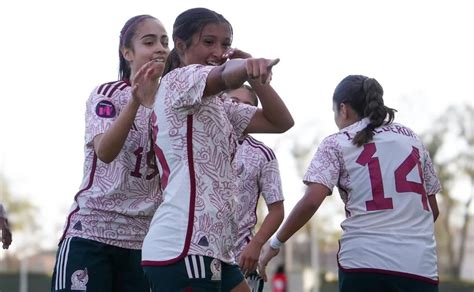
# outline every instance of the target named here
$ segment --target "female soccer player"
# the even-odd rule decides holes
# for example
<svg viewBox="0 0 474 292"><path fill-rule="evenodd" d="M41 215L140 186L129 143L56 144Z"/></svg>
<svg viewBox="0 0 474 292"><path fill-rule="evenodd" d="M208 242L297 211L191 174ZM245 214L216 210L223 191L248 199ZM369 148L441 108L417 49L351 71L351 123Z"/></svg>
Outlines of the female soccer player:
<svg viewBox="0 0 474 292"><path fill-rule="evenodd" d="M345 207L347 218L340 224L343 230L338 255L340 291L363 292L378 291L438 291L438 281L436 247L434 235L434 223L439 213L435 196L440 190L440 184L427 151L419 138L412 130L398 123L393 123L394 110L384 105L382 86L374 79L359 75L350 75L343 79L336 88L333 97L333 108L335 122L340 131L325 138L319 147L304 177L304 182L307 186L305 195L297 204L275 237L264 248L259 268L265 278L265 267L269 260L278 253L279 247L309 220L319 207L326 196L331 194L333 188L337 186Z"/></svg>
<svg viewBox="0 0 474 292"><path fill-rule="evenodd" d="M143 65L151 62L155 67L152 82L157 84L169 52L167 33L162 23L157 19L148 15L139 15L128 20L121 31L119 48L120 68L120 80L99 85L92 93L86 105L86 122L84 176L79 192L75 196L60 243L52 283L52 291L73 291L77 290L109 292L124 291L149 291L149 287L140 264L142 243L155 210L161 199L161 194L158 171L151 146L149 120L152 110L143 107L130 83Z"/></svg>
<svg viewBox="0 0 474 292"><path fill-rule="evenodd" d="M232 26L222 15L204 8L194 8L184 12L177 17L173 27L174 48L170 54L169 61L156 96L152 96L149 104L154 104L153 124L154 146L160 171L163 191L163 202L157 210L143 245L142 263L153 291L182 291L190 286L195 291L221 291L221 279L226 278L230 284L229 289L248 291L245 281L235 262L233 251L238 228L235 216L236 194L236 178L232 165L237 145L237 139L244 132L284 132L293 125L293 119L281 99L269 84L273 67L279 60L257 58L237 59L245 54L230 48L232 41ZM239 87L250 78L260 85L256 90L261 99L262 109L233 102L217 95L224 90ZM143 89L147 84L146 79L137 81Z"/></svg>

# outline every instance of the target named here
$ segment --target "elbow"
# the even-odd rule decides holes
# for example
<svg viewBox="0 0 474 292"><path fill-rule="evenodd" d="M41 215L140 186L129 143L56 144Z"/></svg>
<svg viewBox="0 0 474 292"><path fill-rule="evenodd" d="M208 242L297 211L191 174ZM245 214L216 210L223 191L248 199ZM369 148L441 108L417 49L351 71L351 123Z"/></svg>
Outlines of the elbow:
<svg viewBox="0 0 474 292"><path fill-rule="evenodd" d="M284 128L283 132L285 132L292 128L293 127L295 123L292 117L290 117L285 125L287 126L285 127Z"/></svg>
<svg viewBox="0 0 474 292"><path fill-rule="evenodd" d="M280 133L284 133L290 129L294 126L294 121L292 117L291 116L283 122L278 126L277 132Z"/></svg>
<svg viewBox="0 0 474 292"><path fill-rule="evenodd" d="M112 162L116 157L118 155L110 155L112 154L105 152L107 151L101 151L99 148L96 152L96 155L98 159L104 163L108 164Z"/></svg>
<svg viewBox="0 0 474 292"><path fill-rule="evenodd" d="M272 214L273 219L278 225L279 226L283 222L285 214L284 210L284 206L283 201L280 201L275 203L271 209L269 209L269 214Z"/></svg>

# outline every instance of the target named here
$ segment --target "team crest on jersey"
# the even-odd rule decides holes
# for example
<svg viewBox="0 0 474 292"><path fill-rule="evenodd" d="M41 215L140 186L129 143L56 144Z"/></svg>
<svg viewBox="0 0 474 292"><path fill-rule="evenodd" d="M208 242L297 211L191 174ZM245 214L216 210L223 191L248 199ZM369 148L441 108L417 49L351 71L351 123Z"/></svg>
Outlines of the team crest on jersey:
<svg viewBox="0 0 474 292"><path fill-rule="evenodd" d="M213 259L210 264L210 269L212 273L212 275L211 280L216 281L221 281L221 261L216 259Z"/></svg>
<svg viewBox="0 0 474 292"><path fill-rule="evenodd" d="M106 118L111 118L115 117L116 113L116 110L112 102L111 102L107 100L101 100L103 101L99 101L96 106L96 113L99 117Z"/></svg>
<svg viewBox="0 0 474 292"><path fill-rule="evenodd" d="M72 274L71 279L71 290L87 291L88 274L87 269L86 267L84 270L77 270Z"/></svg>

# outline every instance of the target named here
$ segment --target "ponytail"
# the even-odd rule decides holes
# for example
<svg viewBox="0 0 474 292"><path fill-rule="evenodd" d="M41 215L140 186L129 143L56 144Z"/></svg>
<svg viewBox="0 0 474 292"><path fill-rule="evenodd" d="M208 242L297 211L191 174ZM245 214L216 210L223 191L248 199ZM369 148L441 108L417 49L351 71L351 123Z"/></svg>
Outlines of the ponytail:
<svg viewBox="0 0 474 292"><path fill-rule="evenodd" d="M365 78L362 82L361 87L363 102L365 106L363 110L363 117L367 117L369 120L369 124L362 130L356 134L352 142L355 145L360 146L373 140L374 133L374 129L383 125L390 124L394 119L396 110L388 107L384 105L383 96L383 87L373 78ZM384 120L388 117L388 120Z"/></svg>
<svg viewBox="0 0 474 292"><path fill-rule="evenodd" d="M173 48L167 58L162 76L163 77L164 76L171 71L179 67L180 67L181 62L177 51L176 48Z"/></svg>

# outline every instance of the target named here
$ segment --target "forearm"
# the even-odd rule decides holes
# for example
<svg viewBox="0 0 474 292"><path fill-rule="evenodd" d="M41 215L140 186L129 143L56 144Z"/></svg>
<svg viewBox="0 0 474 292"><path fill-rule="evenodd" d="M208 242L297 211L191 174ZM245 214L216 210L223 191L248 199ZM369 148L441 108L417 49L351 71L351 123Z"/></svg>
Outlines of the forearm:
<svg viewBox="0 0 474 292"><path fill-rule="evenodd" d="M439 215L439 210L437 202L436 197L435 195L430 195L428 196L428 200L433 216L433 220L436 221Z"/></svg>
<svg viewBox="0 0 474 292"><path fill-rule="evenodd" d="M330 189L323 185L318 183L309 184L303 197L297 204L293 209L280 230L277 234L277 239L282 242L286 241L297 231L308 222L320 206L326 197L331 193Z"/></svg>
<svg viewBox="0 0 474 292"><path fill-rule="evenodd" d="M102 134L97 141L94 139L95 152L100 160L106 163L112 162L120 152L133 125L140 103L132 98L131 98L118 117L107 131Z"/></svg>
<svg viewBox="0 0 474 292"><path fill-rule="evenodd" d="M223 68L221 77L225 87L223 90L228 89L234 89L240 87L246 80L247 82L248 76L246 66L246 59L234 59L227 61L224 65L223 63Z"/></svg>
<svg viewBox="0 0 474 292"><path fill-rule="evenodd" d="M268 84L261 84L260 82L253 80L248 81L252 87L255 91L261 103L262 109L262 113L265 119L275 127L277 132L284 132L291 128L295 124L291 114L281 98L277 92Z"/></svg>
<svg viewBox="0 0 474 292"><path fill-rule="evenodd" d="M252 240L261 248L270 238L278 229L284 218L284 213L283 202L281 201L273 204L269 206L269 211L258 231L255 235Z"/></svg>
<svg viewBox="0 0 474 292"><path fill-rule="evenodd" d="M307 197L302 198L293 209L285 221L282 227L276 236L279 241L285 242L295 233L308 222L317 210L318 207L315 207L314 205L307 202Z"/></svg>

